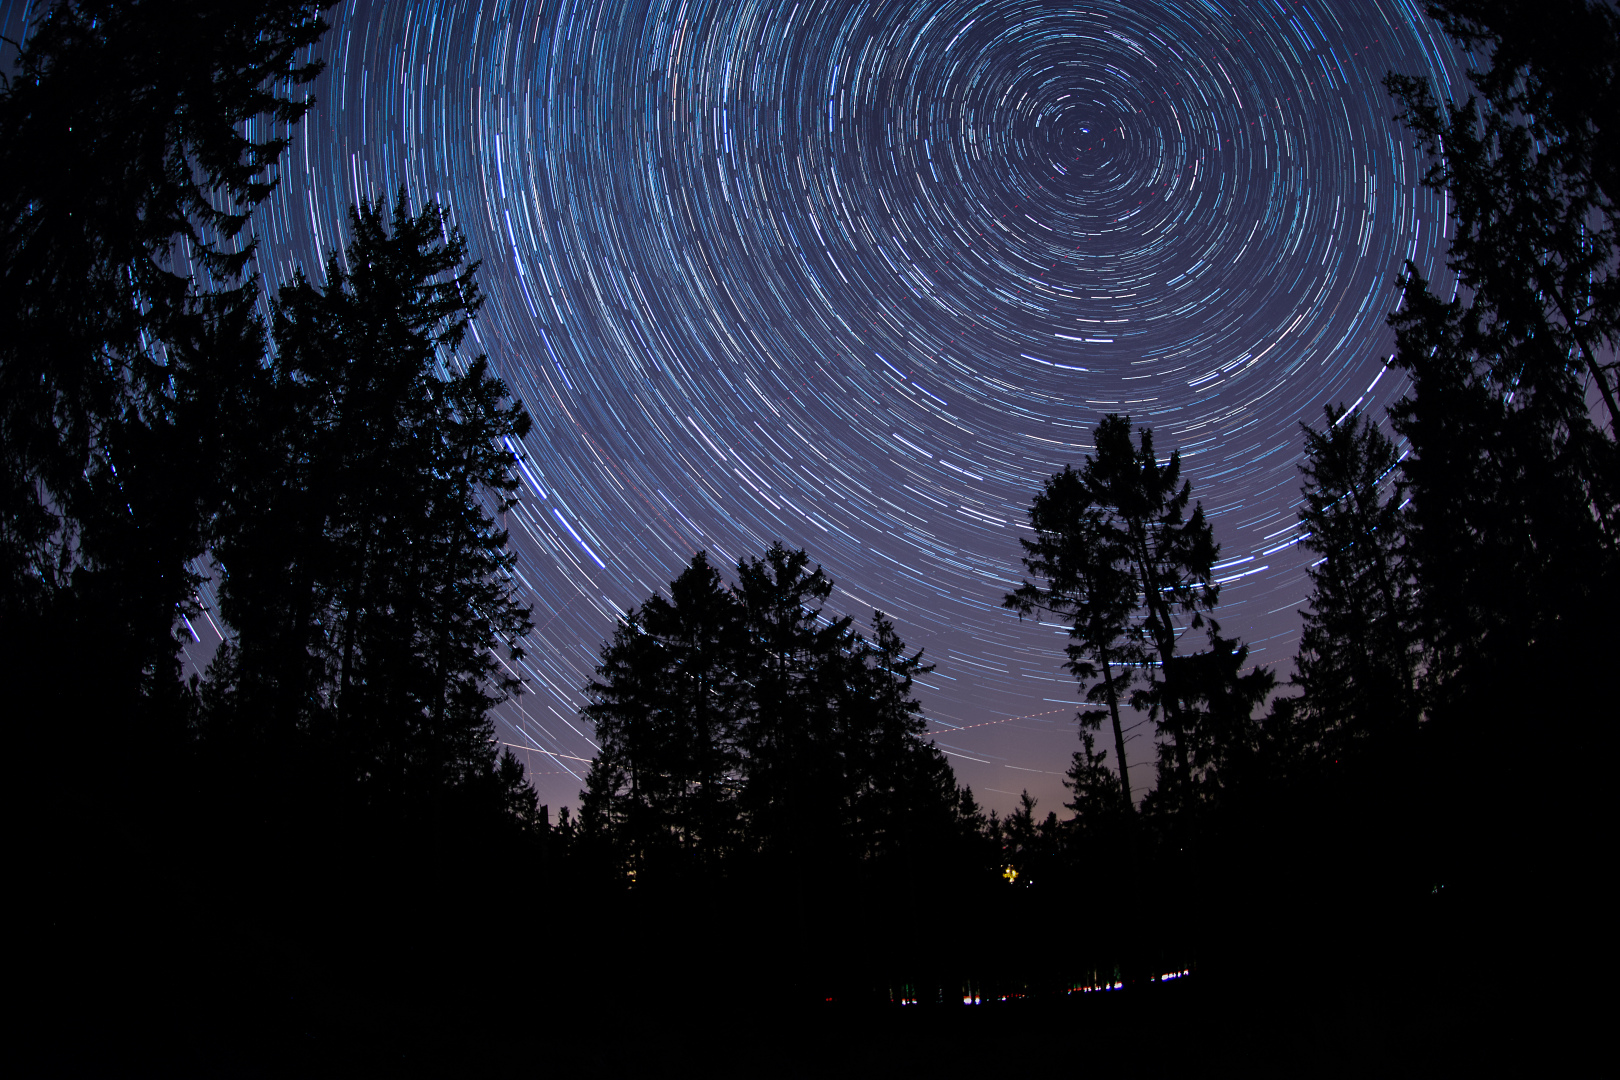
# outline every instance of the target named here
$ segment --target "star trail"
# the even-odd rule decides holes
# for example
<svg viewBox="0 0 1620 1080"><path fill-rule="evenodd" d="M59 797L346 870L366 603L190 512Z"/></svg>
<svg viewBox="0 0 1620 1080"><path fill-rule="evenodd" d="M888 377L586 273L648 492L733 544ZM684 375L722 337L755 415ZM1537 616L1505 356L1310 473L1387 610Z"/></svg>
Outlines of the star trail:
<svg viewBox="0 0 1620 1080"><path fill-rule="evenodd" d="M345 240L347 206L404 188L414 204L436 198L468 237L488 299L469 346L485 353L537 422L522 448L523 501L507 518L536 623L523 673L530 691L501 711L500 740L520 749L544 803L573 805L594 746L576 708L616 613L662 587L700 547L726 567L778 540L807 549L838 583L832 606L864 623L877 606L939 667L920 690L938 743L985 804L1006 810L1023 787L1057 810L1074 737L1075 685L1061 670L1061 630L1016 620L999 602L1020 579L1018 540L1029 500L1046 476L1086 455L1092 426L1111 411L1152 427L1160 450L1176 448L1222 542L1220 620L1285 677L1307 588L1295 526L1301 419L1316 423L1326 401L1384 407L1405 387L1382 367L1401 260L1443 273L1444 214L1378 80L1389 70L1431 75L1444 93L1459 92L1464 60L1409 0L1043 2L1039 0L356 2L332 10L317 106L295 133L276 194L259 209L260 274L271 289ZM1139 794L1151 782L1149 753L1132 777Z"/></svg>

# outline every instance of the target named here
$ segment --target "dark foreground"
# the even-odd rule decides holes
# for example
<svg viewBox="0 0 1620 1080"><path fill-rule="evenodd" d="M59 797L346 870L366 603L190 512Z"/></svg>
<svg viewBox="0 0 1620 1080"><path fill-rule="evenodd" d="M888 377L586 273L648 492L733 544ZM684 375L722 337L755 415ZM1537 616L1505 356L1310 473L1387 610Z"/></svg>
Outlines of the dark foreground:
<svg viewBox="0 0 1620 1080"><path fill-rule="evenodd" d="M1536 1035L1538 1046L1512 1014L1533 1003L1527 995L1437 983L1365 995L1304 983L1268 993L1235 993L1226 985L1193 977L1178 984L1076 999L890 1009L792 1006L771 1009L745 1003L567 1002L554 997L473 1009L474 994L455 1003L385 1011L327 988L327 1009L311 1011L259 1001L256 1016L155 1016L149 1004L125 1003L122 1014L78 1010L24 1076L289 1076L293 1075L576 1076L662 1075L676 1068L699 1075L780 1076L1204 1075L1235 1072L1304 1076L1492 1074L1508 1066L1536 1071L1570 1063L1575 1056L1556 1030Z"/></svg>
<svg viewBox="0 0 1620 1080"><path fill-rule="evenodd" d="M682 1072L748 1076L1201 1075L1233 1073L1328 1076L1560 1072L1578 1058L1578 1032L1599 1030L1567 987L1542 977L1533 939L1491 930L1493 920L1438 900L1402 930L1379 929L1314 965L1296 951L1257 944L1248 955L1218 955L1173 983L1142 982L1108 993L1065 993L1049 981L1031 985L1023 998L992 1000L998 990L1018 992L1016 977L980 989L981 1005L961 1004L961 981L946 976L910 985L923 1004L892 1006L880 974L838 983L836 957L811 981L771 980L771 966L739 940L700 943L631 933L615 947L599 936L571 935L542 910L527 943L498 912L409 910L415 936L379 902L370 924L352 908L346 930L309 921L302 935L205 910L132 919L141 902L128 896L78 925L39 927L13 954L27 998L9 1058L30 1063L18 1076L625 1076ZM852 988L841 1000L820 992L836 984Z"/></svg>

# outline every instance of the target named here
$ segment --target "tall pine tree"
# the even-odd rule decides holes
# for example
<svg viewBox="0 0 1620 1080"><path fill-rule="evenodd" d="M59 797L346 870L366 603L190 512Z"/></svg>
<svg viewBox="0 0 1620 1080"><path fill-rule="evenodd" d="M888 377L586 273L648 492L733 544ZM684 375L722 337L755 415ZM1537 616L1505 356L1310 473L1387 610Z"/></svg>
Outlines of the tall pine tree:
<svg viewBox="0 0 1620 1080"><path fill-rule="evenodd" d="M176 682L174 630L196 584L185 565L203 550L202 528L218 492L204 463L219 449L209 401L217 383L262 348L261 330L250 316L257 283L243 278L254 248L241 237L252 211L275 187L273 166L311 100L301 89L321 71L308 51L326 29L318 4L292 0L180 3L169 0L61 0L34 22L11 73L0 86L0 442L0 652L27 670L36 663L30 640L53 635L100 638L102 678L149 697Z"/></svg>
<svg viewBox="0 0 1620 1080"><path fill-rule="evenodd" d="M1320 432L1305 425L1304 505L1299 514L1305 546L1321 557L1307 572L1313 587L1309 610L1305 610L1294 683L1304 691L1293 711L1316 755L1332 760L1375 748L1385 754L1408 754L1418 715L1414 686L1416 660L1411 634L1411 590L1403 547L1402 515L1395 491L1399 458L1392 443L1368 416L1328 405L1325 426Z"/></svg>
<svg viewBox="0 0 1620 1080"><path fill-rule="evenodd" d="M1110 414L1095 429L1096 454L1050 478L1031 503L1030 518L1037 539L1023 542L1025 568L1039 579L1007 595L1003 603L1023 615L1042 611L1061 615L1070 625L1069 670L1078 677L1090 703L1107 706L1082 712L1082 746L1067 777L1078 816L1098 821L1131 810L1120 705L1124 699L1159 722L1158 786L1147 803L1156 813L1187 810L1217 791L1231 777L1233 764L1253 756L1257 735L1251 711L1270 691L1274 678L1264 670L1241 674L1248 649L1221 634L1211 614L1220 592L1211 575L1219 549L1200 503L1189 512L1191 484L1181 479L1179 452L1159 462L1150 429L1134 440L1130 419ZM1108 807L1105 756L1096 749L1093 733L1105 717L1112 720L1120 795L1116 812ZM1210 648L1190 655L1181 650L1186 631L1206 627Z"/></svg>
<svg viewBox="0 0 1620 1080"><path fill-rule="evenodd" d="M321 287L299 276L281 291L274 313L275 361L256 389L259 417L236 444L229 501L216 526L221 612L232 634L209 673L214 726L312 755L366 812L439 830L464 813L518 814L520 825L533 818L533 797L512 764L498 761L489 710L520 685L496 650L518 659L530 621L510 569L515 558L494 515L508 508L517 485L511 444L531 423L481 357L463 359L457 351L481 302L462 239L433 204L413 217L401 195L388 222L379 203L355 209L345 260L331 259Z"/></svg>
<svg viewBox="0 0 1620 1080"><path fill-rule="evenodd" d="M1533 8L1500 0L1435 0L1429 13L1485 63L1469 74L1475 93L1461 102L1441 101L1425 80L1391 75L1386 81L1430 166L1423 182L1447 194L1454 288L1437 296L1414 266L1405 269L1393 364L1410 375L1410 392L1390 410L1394 429L1409 445L1401 470L1405 556L1412 583L1419 699L1425 720L1416 741L1427 794L1430 874L1480 898L1512 895L1515 918L1544 891L1516 884L1559 879L1562 897L1591 866L1605 778L1610 653L1608 615L1620 598L1620 449L1616 443L1620 289L1616 204L1616 87L1620 85L1620 18L1612 4L1563 0ZM1503 798L1501 749L1523 743L1547 763L1533 796ZM1582 746L1559 767L1558 745ZM1575 926L1562 899L1555 920Z"/></svg>
<svg viewBox="0 0 1620 1080"><path fill-rule="evenodd" d="M582 823L594 841L611 853L619 872L663 876L720 871L743 842L739 795L741 783L741 729L748 696L736 669L741 645L741 609L702 551L670 585L670 599L655 595L627 614L604 649L582 716L592 723L600 750L591 766L582 803Z"/></svg>
<svg viewBox="0 0 1620 1080"><path fill-rule="evenodd" d="M1111 509L1126 563L1132 570L1141 617L1140 629L1147 651L1158 663L1144 668L1145 684L1134 691L1134 703L1149 710L1160 721L1159 804L1180 803L1192 797L1196 783L1193 748L1200 736L1189 699L1193 692L1176 661L1182 630L1204 626L1205 614L1215 606L1219 591L1210 578L1219 550L1199 503L1188 516L1191 482L1181 481L1179 452L1173 452L1163 465L1156 458L1151 430L1144 429L1135 443L1129 418L1110 414L1095 430L1096 456L1087 460L1085 472L1099 502ZM1181 616L1189 616L1189 627L1181 626Z"/></svg>
<svg viewBox="0 0 1620 1080"><path fill-rule="evenodd" d="M1086 473L1069 468L1049 478L1030 504L1029 519L1037 539L1021 541L1024 567L1042 583L1025 582L1002 602L1023 616L1045 613L1069 622L1066 669L1077 679L1088 702L1101 707L1083 710L1080 716L1083 750L1076 753L1069 780L1076 797L1075 812L1083 817L1130 815L1133 809L1121 705L1127 703L1135 671L1145 665L1146 641L1136 616L1140 585L1132 569L1128 534L1114 524L1093 480L1088 461ZM1110 794L1103 777L1106 755L1095 750L1093 733L1105 719L1110 721L1117 774Z"/></svg>

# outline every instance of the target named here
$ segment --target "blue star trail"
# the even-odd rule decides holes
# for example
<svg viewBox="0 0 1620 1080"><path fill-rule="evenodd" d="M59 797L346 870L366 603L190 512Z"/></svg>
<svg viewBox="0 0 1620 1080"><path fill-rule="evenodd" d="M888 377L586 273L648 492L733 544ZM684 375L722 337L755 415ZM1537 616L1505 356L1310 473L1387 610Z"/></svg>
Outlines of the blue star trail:
<svg viewBox="0 0 1620 1080"><path fill-rule="evenodd" d="M1033 0L905 0L901 2L539 0L501 3L347 3L331 13L319 99L281 165L282 185L258 215L259 272L271 288L345 240L347 207L360 198L439 200L469 239L488 298L474 340L537 421L522 449L523 500L507 517L536 624L522 671L530 691L501 712L500 739L520 749L545 803L573 804L594 745L576 710L615 615L662 587L700 547L725 566L778 540L807 549L840 585L832 605L864 622L877 606L939 667L921 689L936 737L984 801L1005 811L1025 786L1055 810L1074 738L1074 684L1060 669L1061 631L1014 619L999 603L1020 578L1018 542L1028 501L1047 475L1082 459L1100 416L1126 412L1181 455L1223 545L1221 621L1285 676L1307 590L1295 521L1301 420L1316 423L1327 401L1381 410L1405 389L1399 373L1382 374L1401 260L1443 275L1444 214L1379 82L1387 70L1425 74L1457 93L1464 61L1407 0L1044 3Z"/></svg>

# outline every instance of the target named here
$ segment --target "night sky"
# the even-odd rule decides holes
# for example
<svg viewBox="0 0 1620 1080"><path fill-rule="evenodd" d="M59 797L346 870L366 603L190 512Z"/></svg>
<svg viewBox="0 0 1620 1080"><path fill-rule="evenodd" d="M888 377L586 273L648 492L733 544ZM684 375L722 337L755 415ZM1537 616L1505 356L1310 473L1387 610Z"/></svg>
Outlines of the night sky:
<svg viewBox="0 0 1620 1080"><path fill-rule="evenodd" d="M1286 678L1312 555L1294 543L1301 419L1316 422L1326 401L1382 409L1405 385L1381 366L1403 257L1434 274L1444 257L1443 213L1379 83L1386 70L1429 74L1456 93L1463 60L1410 0L1041 2L1037 0L360 2L332 10L317 98L257 219L260 275L273 287L345 240L347 206L406 187L413 204L438 199L467 236L488 298L472 339L533 414L521 504L508 520L536 625L524 671L531 690L500 713L499 738L519 748L544 803L573 806L594 747L576 709L615 614L662 588L700 547L725 568L778 540L807 550L838 583L831 607L864 623L877 606L939 667L919 688L935 739L984 804L1006 811L1023 788L1060 810L1062 774L1075 747L1075 684L1061 670L1062 631L1017 621L999 602L1017 584L1025 508L1047 475L1083 458L1098 418L1117 411L1153 428L1161 452L1176 448L1222 544L1220 621ZM1137 797L1151 785L1150 726L1132 740ZM11 37L26 5L0 3ZM202 652L218 638L198 624Z"/></svg>

